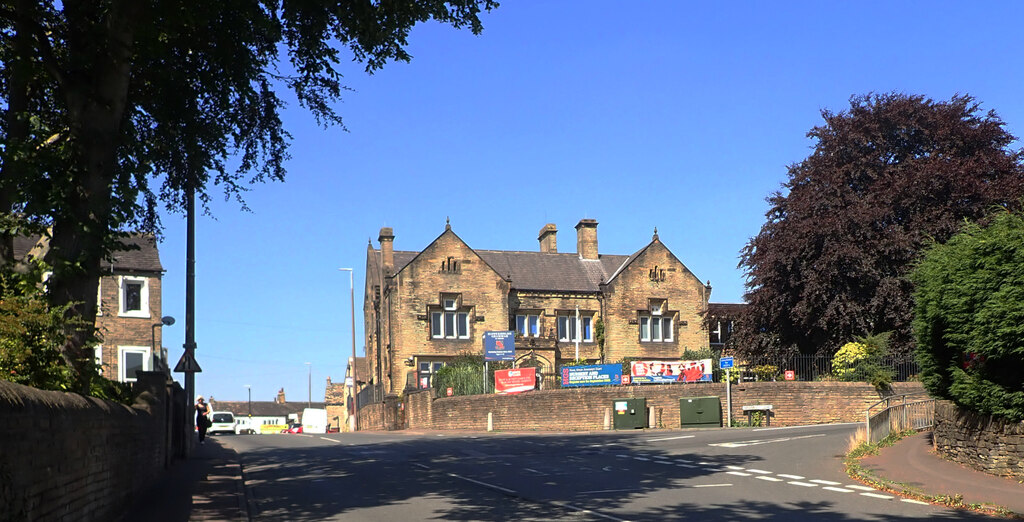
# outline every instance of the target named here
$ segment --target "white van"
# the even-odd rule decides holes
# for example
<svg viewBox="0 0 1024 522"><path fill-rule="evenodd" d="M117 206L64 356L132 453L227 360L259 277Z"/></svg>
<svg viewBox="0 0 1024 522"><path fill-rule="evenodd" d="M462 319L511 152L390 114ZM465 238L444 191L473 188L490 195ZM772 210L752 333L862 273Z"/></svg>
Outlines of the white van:
<svg viewBox="0 0 1024 522"><path fill-rule="evenodd" d="M234 430L235 434L253 434L257 432L250 423L251 419L247 417L240 417L242 416L236 418L236 421Z"/></svg>
<svg viewBox="0 0 1024 522"><path fill-rule="evenodd" d="M235 418L233 413L224 411L215 411L211 413L211 420L212 424L208 430L208 434L224 433L235 434Z"/></svg>
<svg viewBox="0 0 1024 522"><path fill-rule="evenodd" d="M327 413L325 409L307 408L303 410L302 419L303 433L326 433L327 429Z"/></svg>

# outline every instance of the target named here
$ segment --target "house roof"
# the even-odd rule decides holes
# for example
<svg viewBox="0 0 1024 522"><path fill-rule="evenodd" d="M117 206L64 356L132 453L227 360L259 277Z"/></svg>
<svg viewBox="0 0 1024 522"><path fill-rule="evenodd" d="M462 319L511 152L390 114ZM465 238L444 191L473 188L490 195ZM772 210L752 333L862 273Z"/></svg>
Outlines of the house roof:
<svg viewBox="0 0 1024 522"><path fill-rule="evenodd" d="M575 253L553 253L491 250L474 250L478 255L502 277L510 277L512 289L521 290L585 292L598 292L601 282L607 282L632 256L601 254L597 260L582 259ZM417 256L420 252L408 251L394 251L395 274L399 272ZM380 249L374 249L379 264Z"/></svg>
<svg viewBox="0 0 1024 522"><path fill-rule="evenodd" d="M708 303L708 315L714 317L730 317L735 318L741 315L745 310L748 305L744 303Z"/></svg>
<svg viewBox="0 0 1024 522"><path fill-rule="evenodd" d="M134 234L120 240L129 250L120 250L112 253L109 259L103 261L101 267L122 271L163 272L159 257L159 251L154 236L147 234ZM14 238L14 253L17 259L25 259L30 253L33 257L44 255L48 245L48 238L44 236L19 236Z"/></svg>
<svg viewBox="0 0 1024 522"><path fill-rule="evenodd" d="M324 402L314 402L310 405L306 402L291 402L279 403L275 401L252 401L252 416L259 416L288 417L288 415L299 414L307 407L318 408L324 408ZM237 415L248 415L249 411L249 401L229 401L211 400L212 411L229 411Z"/></svg>

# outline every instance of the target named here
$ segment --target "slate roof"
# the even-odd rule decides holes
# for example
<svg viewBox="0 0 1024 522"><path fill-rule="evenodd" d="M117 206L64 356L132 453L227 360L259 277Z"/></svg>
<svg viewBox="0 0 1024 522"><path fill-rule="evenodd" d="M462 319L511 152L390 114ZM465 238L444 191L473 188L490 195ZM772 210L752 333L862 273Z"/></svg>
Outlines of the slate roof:
<svg viewBox="0 0 1024 522"><path fill-rule="evenodd" d="M502 277L510 277L512 289L520 290L583 292L599 292L599 283L607 283L632 256L601 254L597 260L582 260L577 253L553 253L491 250L474 250L478 255ZM420 253L412 251L394 251L395 273L399 272ZM379 249L374 249L378 265L380 253Z"/></svg>
<svg viewBox="0 0 1024 522"><path fill-rule="evenodd" d="M304 409L309 407L307 402L292 402L279 403L275 401L252 401L252 415L257 416L265 416L286 417L293 414L301 414ZM213 411L228 411L233 413L237 416L248 415L249 411L249 401L224 401L216 400L211 402ZM310 407L324 409L326 403L320 402L312 402Z"/></svg>
<svg viewBox="0 0 1024 522"><path fill-rule="evenodd" d="M745 311L748 305L744 303L708 303L708 315L714 317L726 317L737 318Z"/></svg>
<svg viewBox="0 0 1024 522"><path fill-rule="evenodd" d="M131 248L130 250L114 252L111 260L105 260L100 264L107 269L112 265L115 270L139 272L164 272L159 257L159 251L155 239L152 235L137 234L122 239L123 244ZM47 238L19 236L14 238L14 254L19 259L24 259L30 252L34 255L39 255L43 252L48 241ZM37 246L41 248L37 251L31 251Z"/></svg>

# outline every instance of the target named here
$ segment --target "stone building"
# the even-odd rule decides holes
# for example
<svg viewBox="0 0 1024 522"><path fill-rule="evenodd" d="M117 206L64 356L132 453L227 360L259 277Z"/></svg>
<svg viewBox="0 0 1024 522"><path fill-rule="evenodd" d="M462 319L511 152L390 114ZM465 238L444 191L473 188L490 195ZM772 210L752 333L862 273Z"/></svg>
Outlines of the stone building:
<svg viewBox="0 0 1024 522"><path fill-rule="evenodd" d="M576 226L576 252L557 252L557 226L548 223L540 231L537 252L477 250L468 245L447 224L442 234L421 251L394 250L395 232L386 226L379 231L379 248L367 247L364 323L368 385L383 393L394 393L408 387L429 387L431 375L458 354L483 354L483 332L515 330L516 364L538 367L542 375L551 376L561 364L577 359L593 362L617 362L624 358L677 359L686 351L709 348L709 336L703 320L711 291L658 238L657 229L648 243L631 255L599 254L596 220L583 218Z"/></svg>
<svg viewBox="0 0 1024 522"><path fill-rule="evenodd" d="M155 239L150 235L133 235L122 240L127 249L115 252L102 263L103 274L99 281L96 323L97 332L100 342L94 351L104 377L123 382L135 382L135 371L166 370L166 354L162 347L162 333L161 280L163 272ZM15 254L22 261L43 258L48 248L46 238L15 237Z"/></svg>

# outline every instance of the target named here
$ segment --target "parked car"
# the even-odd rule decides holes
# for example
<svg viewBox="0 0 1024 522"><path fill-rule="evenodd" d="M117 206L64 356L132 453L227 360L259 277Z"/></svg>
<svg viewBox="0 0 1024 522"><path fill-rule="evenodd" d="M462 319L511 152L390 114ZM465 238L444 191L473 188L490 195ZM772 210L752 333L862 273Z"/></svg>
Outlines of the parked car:
<svg viewBox="0 0 1024 522"><path fill-rule="evenodd" d="M211 420L212 424L208 430L208 434L224 433L235 434L235 418L232 412L220 412L214 411L211 415Z"/></svg>
<svg viewBox="0 0 1024 522"><path fill-rule="evenodd" d="M302 424L296 423L290 423L288 427L281 432L284 433L299 434L303 433L303 428Z"/></svg>

